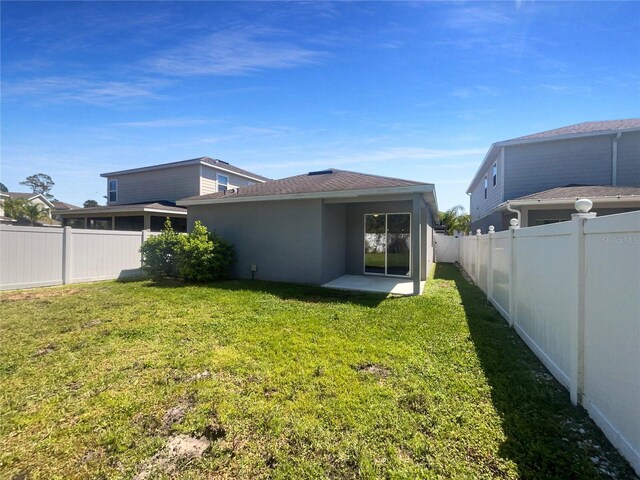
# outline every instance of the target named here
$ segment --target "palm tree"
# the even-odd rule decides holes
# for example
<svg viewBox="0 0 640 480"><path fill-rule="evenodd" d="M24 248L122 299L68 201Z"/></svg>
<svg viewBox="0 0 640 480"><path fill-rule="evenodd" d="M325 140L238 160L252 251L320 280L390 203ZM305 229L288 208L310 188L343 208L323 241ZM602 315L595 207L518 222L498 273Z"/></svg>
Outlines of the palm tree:
<svg viewBox="0 0 640 480"><path fill-rule="evenodd" d="M40 220L48 217L47 210L40 204L27 202L29 203L25 203L23 216L29 220L32 226Z"/></svg>
<svg viewBox="0 0 640 480"><path fill-rule="evenodd" d="M4 215L10 218L17 220L25 216L25 208L28 203L26 199L22 198L7 198L2 201L4 211Z"/></svg>
<svg viewBox="0 0 640 480"><path fill-rule="evenodd" d="M463 206L457 205L444 212L439 212L440 224L446 226L448 235L452 235L454 231L468 233L470 224L470 216L466 214Z"/></svg>

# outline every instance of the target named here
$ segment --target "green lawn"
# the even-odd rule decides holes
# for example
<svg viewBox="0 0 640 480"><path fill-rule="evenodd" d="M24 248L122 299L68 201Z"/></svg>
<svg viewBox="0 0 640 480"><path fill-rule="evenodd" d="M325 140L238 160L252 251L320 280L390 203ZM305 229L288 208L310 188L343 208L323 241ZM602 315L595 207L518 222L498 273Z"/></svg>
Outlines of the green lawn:
<svg viewBox="0 0 640 480"><path fill-rule="evenodd" d="M581 410L570 405L567 392L556 383L476 288L467 284L453 266L438 266L422 297L392 298L265 282L229 281L207 286L187 286L177 283L105 282L3 294L1 307L0 394L0 478L131 478L142 471L140 478L312 478L609 478L599 467L620 478L632 478L631 470ZM162 456L167 443L182 433L211 442L202 456L190 459Z"/></svg>

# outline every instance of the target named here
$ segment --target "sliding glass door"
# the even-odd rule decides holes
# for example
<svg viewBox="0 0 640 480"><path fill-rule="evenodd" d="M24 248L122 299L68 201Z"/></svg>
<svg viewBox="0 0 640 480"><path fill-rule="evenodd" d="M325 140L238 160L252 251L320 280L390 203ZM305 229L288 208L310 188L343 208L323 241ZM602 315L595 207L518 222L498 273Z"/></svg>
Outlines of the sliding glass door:
<svg viewBox="0 0 640 480"><path fill-rule="evenodd" d="M396 214L365 214L364 246L364 273L369 274L400 276L410 276L410 245L411 241L410 232L411 216L407 213L400 213Z"/></svg>

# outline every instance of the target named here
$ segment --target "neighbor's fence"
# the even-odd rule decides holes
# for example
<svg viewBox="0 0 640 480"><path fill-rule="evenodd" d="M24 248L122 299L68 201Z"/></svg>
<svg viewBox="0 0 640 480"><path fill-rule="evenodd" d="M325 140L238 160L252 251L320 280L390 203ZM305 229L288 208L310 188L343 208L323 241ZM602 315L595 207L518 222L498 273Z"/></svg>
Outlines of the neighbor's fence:
<svg viewBox="0 0 640 480"><path fill-rule="evenodd" d="M56 285L137 276L141 275L141 255L139 250L142 243L151 233L147 231L139 232L94 230L65 228L1 226L0 231L0 290Z"/></svg>
<svg viewBox="0 0 640 480"><path fill-rule="evenodd" d="M573 215L572 221L520 229L516 226L507 231L459 238L459 258L462 266L491 302L553 374L569 390L573 404L582 404L610 440L640 474L640 211L597 218L595 213L579 213Z"/></svg>

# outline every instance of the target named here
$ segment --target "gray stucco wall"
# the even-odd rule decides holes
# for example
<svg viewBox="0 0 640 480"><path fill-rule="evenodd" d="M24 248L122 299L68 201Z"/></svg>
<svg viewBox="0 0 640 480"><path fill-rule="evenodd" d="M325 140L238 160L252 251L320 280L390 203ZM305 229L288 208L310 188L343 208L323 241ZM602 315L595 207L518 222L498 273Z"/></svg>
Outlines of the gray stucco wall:
<svg viewBox="0 0 640 480"><path fill-rule="evenodd" d="M175 201L200 194L200 169L198 164L132 173L109 177L108 180L118 179L117 202L109 203L111 205L141 203L159 200Z"/></svg>
<svg viewBox="0 0 640 480"><path fill-rule="evenodd" d="M256 279L313 284L322 284L345 274L362 275L364 256L364 213L412 213L413 205L411 201L374 202L323 204L321 200L299 200L292 201L253 202L195 206L188 206L188 224L191 231L195 220L199 220L209 229L218 233L233 244L237 253L237 262L232 273L236 277L251 278L250 266L255 263L258 267ZM421 240L422 260L420 276L424 280L433 261L433 244L432 218L427 206L423 203Z"/></svg>
<svg viewBox="0 0 640 480"><path fill-rule="evenodd" d="M501 212L497 212L486 216L478 220L471 222L470 229L470 234L475 234L476 230L479 228L484 235L488 232L489 226L494 226L495 231L499 231L507 229L509 227L508 220L504 224L504 217Z"/></svg>
<svg viewBox="0 0 640 480"><path fill-rule="evenodd" d="M422 264L425 268L421 273L421 280L426 280L432 268L434 256L434 248L433 227L434 223L432 214L428 207L425 205L423 210L424 214L426 238L424 243L423 252L423 258L426 258L426 262L422 262Z"/></svg>
<svg viewBox="0 0 640 480"><path fill-rule="evenodd" d="M367 213L412 213L412 201L396 201L394 202L381 202L353 203L347 204L347 214L346 274L357 275L362 275L364 270L364 215Z"/></svg>
<svg viewBox="0 0 640 480"><path fill-rule="evenodd" d="M258 266L256 279L313 284L320 284L322 280L322 233L321 229L322 205L321 200L299 200L293 201L255 202L194 206L188 206L188 222L190 231L195 220L199 220L211 230L215 231L234 245L238 258L233 272L234 276L242 278L251 278L250 266L254 264Z"/></svg>
<svg viewBox="0 0 640 480"><path fill-rule="evenodd" d="M506 163L505 168L505 201L538 192L571 184L592 185L611 185L612 173L612 136L607 136L586 137L506 147L505 152Z"/></svg>
<svg viewBox="0 0 640 480"><path fill-rule="evenodd" d="M324 204L322 211L322 262L321 283L325 283L346 274L346 224L347 220L346 213L347 209L345 204Z"/></svg>
<svg viewBox="0 0 640 480"><path fill-rule="evenodd" d="M617 177L619 186L631 186L640 187L640 132L629 132L622 135L618 142L618 173Z"/></svg>

